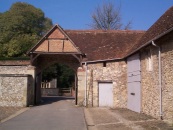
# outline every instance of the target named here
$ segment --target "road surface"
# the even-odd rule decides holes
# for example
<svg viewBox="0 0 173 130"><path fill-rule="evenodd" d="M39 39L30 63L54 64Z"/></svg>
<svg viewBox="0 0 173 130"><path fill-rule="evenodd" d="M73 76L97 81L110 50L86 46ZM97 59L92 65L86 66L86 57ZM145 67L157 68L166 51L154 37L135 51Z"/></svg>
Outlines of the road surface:
<svg viewBox="0 0 173 130"><path fill-rule="evenodd" d="M17 116L16 117L5 122L0 124L0 130L87 130L86 126L85 121L84 115L83 108L74 106L74 103L72 103L72 99L71 98L61 97L44 97L43 100L44 101L41 105L33 107L27 111Z"/></svg>

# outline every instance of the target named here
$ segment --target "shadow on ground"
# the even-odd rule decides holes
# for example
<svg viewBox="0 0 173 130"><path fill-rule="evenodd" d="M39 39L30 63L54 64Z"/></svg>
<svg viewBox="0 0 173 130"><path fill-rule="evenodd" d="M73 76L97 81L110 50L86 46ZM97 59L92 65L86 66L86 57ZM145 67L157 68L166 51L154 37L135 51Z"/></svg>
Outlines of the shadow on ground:
<svg viewBox="0 0 173 130"><path fill-rule="evenodd" d="M38 105L43 105L52 104L52 103L64 100L69 100L73 101L74 99L74 97L70 97L60 96L45 96L41 98L41 103Z"/></svg>

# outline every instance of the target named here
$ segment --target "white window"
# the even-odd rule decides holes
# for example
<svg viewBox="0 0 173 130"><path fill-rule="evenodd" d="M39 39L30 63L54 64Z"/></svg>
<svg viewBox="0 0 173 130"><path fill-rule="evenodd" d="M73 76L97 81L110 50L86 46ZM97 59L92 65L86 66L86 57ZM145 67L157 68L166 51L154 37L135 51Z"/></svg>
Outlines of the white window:
<svg viewBox="0 0 173 130"><path fill-rule="evenodd" d="M153 60L151 52L151 50L148 50L147 53L147 65L146 66L148 71L152 71L153 69Z"/></svg>

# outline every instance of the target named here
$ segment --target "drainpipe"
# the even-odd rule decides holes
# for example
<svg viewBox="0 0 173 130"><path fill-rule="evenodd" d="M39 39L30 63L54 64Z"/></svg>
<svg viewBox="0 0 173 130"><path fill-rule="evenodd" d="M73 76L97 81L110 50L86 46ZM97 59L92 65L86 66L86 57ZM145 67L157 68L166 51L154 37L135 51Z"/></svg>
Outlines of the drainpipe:
<svg viewBox="0 0 173 130"><path fill-rule="evenodd" d="M160 46L157 45L153 42L155 41L152 41L152 45L158 48L159 50L158 54L159 62L159 82L160 96L160 118L163 119L162 105L162 79L161 66L161 50Z"/></svg>
<svg viewBox="0 0 173 130"><path fill-rule="evenodd" d="M87 62L85 62L85 108L87 105L87 70L88 70L87 66Z"/></svg>

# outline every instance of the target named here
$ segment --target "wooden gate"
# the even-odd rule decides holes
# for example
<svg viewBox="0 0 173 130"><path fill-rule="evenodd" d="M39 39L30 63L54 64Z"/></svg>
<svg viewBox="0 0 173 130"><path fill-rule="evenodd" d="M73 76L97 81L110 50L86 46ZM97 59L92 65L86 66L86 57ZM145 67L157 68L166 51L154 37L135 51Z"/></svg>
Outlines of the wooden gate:
<svg viewBox="0 0 173 130"><path fill-rule="evenodd" d="M99 83L99 107L113 107L113 84L111 83Z"/></svg>
<svg viewBox="0 0 173 130"><path fill-rule="evenodd" d="M128 89L128 100L127 105L128 109L129 109L136 112L140 112L141 110L141 86L140 84L142 83L140 82L141 80L140 62L140 59L139 54L136 54L132 56L127 59L127 63L128 77L128 85L127 83Z"/></svg>

